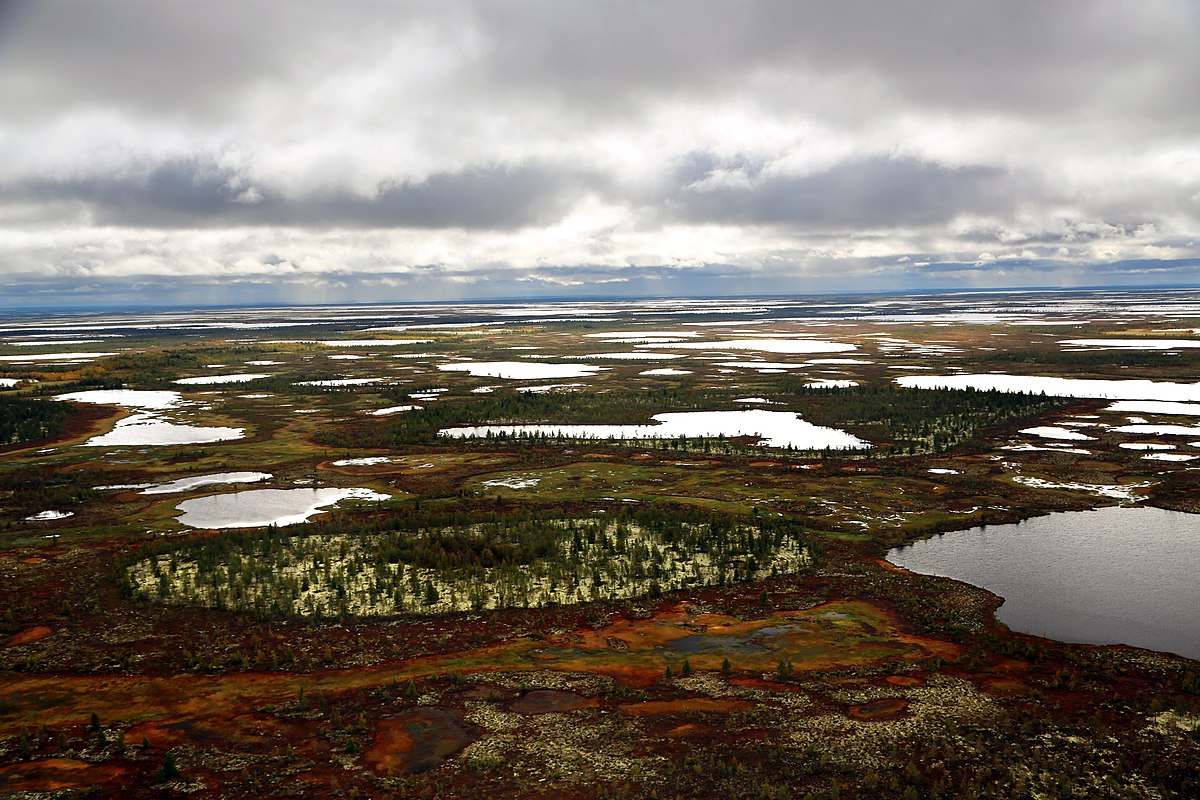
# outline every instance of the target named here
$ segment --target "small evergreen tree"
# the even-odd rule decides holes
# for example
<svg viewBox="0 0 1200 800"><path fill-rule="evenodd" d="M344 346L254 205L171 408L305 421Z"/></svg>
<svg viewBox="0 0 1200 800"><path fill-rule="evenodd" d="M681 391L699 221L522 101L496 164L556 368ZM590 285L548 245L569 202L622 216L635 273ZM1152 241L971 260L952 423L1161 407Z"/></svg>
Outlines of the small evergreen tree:
<svg viewBox="0 0 1200 800"><path fill-rule="evenodd" d="M156 781L160 783L171 781L179 777L180 772L173 752L168 750L164 757L162 764L156 774Z"/></svg>

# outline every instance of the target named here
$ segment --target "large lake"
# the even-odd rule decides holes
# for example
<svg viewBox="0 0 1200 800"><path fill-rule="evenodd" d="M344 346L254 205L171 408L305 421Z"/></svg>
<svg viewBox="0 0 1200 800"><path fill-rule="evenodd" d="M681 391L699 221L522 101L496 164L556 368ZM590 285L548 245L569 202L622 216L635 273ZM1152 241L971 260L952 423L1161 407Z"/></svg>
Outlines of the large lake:
<svg viewBox="0 0 1200 800"><path fill-rule="evenodd" d="M889 562L915 572L954 578L989 590L1005 599L995 616L1013 630L1074 643L1124 644L1200 658L1200 516L1145 507L1118 507L1090 511L1057 513L1016 524L986 526L945 534L888 552Z"/></svg>

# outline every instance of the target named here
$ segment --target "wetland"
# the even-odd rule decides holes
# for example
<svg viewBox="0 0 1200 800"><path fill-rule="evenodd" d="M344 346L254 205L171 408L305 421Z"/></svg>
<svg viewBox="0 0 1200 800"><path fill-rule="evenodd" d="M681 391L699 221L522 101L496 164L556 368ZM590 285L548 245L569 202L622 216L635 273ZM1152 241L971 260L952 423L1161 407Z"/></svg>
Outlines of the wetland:
<svg viewBox="0 0 1200 800"><path fill-rule="evenodd" d="M1186 798L1200 794L1200 658L1193 591L1200 492L1198 294L1129 291L616 302L405 304L90 314L8 314L0 327L0 794L16 796L226 797L923 798L1006 797L1011 786L1037 797Z"/></svg>
<svg viewBox="0 0 1200 800"><path fill-rule="evenodd" d="M948 533L889 551L888 561L905 569L962 580L993 592L1005 599L995 616L1013 630L1069 642L1134 645L1200 659L1200 630L1196 578L1200 573L1200 520L1191 514L1148 507L1115 507L1081 512L1062 512L1013 524L982 527Z"/></svg>

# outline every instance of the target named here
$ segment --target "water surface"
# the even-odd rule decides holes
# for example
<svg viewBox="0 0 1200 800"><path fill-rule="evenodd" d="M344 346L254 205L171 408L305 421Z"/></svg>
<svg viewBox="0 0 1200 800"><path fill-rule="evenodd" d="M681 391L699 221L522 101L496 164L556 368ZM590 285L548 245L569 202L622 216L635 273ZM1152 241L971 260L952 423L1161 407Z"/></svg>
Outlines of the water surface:
<svg viewBox="0 0 1200 800"><path fill-rule="evenodd" d="M520 436L549 436L567 438L627 440L640 439L673 439L681 437L730 437L753 436L761 437L757 444L761 446L804 449L867 449L872 445L844 431L808 423L795 413L763 410L664 413L653 415L654 424L629 425L609 424L564 424L492 425L450 428L439 431L439 435L458 438L482 437L499 435Z"/></svg>
<svg viewBox="0 0 1200 800"><path fill-rule="evenodd" d="M467 362L439 365L439 369L445 371L461 371L477 377L493 377L518 380L527 379L545 379L591 377L602 369L596 366L579 364L515 362Z"/></svg>
<svg viewBox="0 0 1200 800"><path fill-rule="evenodd" d="M93 437L85 442L84 446L118 447L133 446L163 446L189 444L205 444L238 439L244 436L244 428L219 426L215 427L175 423L161 419L154 412L141 412L117 421L113 429L107 433Z"/></svg>
<svg viewBox="0 0 1200 800"><path fill-rule="evenodd" d="M919 573L949 577L985 588L1006 599L995 616L1013 630L1070 642L1100 644L1127 644L1200 659L1200 594L1197 590L1197 577L1200 573L1200 515L1143 507L1120 507L1081 512L1061 512L1015 524L979 527L938 536L888 552L889 562Z"/></svg>
<svg viewBox="0 0 1200 800"><path fill-rule="evenodd" d="M170 482L148 487L140 494L151 495L185 492L203 486L233 483L250 483L269 479L273 476L269 473L243 471L235 472L215 473L181 478Z"/></svg>
<svg viewBox="0 0 1200 800"><path fill-rule="evenodd" d="M896 378L895 383L907 388L936 389L961 389L994 390L1013 393L1044 393L1050 396L1123 400L1151 400L1175 402L1200 401L1200 383L1181 383L1162 381L1123 379L1083 379L986 373L939 376L907 376Z"/></svg>
<svg viewBox="0 0 1200 800"><path fill-rule="evenodd" d="M302 523L322 510L348 499L369 500L387 500L389 496L361 488L300 488L283 490L273 489L251 490L200 497L182 502L176 507L184 513L177 520L190 527L218 529L256 527L271 525L284 526Z"/></svg>

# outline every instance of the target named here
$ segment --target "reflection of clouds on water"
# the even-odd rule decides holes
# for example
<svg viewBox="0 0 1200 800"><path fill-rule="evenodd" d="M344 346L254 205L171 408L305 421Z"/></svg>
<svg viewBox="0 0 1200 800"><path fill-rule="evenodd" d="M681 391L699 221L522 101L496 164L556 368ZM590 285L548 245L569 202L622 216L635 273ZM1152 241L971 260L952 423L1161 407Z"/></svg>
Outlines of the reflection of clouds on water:
<svg viewBox="0 0 1200 800"><path fill-rule="evenodd" d="M992 390L1013 393L1045 394L1051 396L1090 398L1110 398L1116 400L1200 401L1200 383L1177 383L1164 381L1084 379L996 374L969 374L949 376L907 376L896 378L895 383L908 388L934 389L938 388Z"/></svg>
<svg viewBox="0 0 1200 800"><path fill-rule="evenodd" d="M361 488L340 489L334 488L316 489L302 488L298 489L262 489L207 496L184 501L176 507L184 513L179 518L180 523L197 528L233 528L260 527L269 525L284 526L301 523L322 510L348 499L371 500L387 500L389 496Z"/></svg>
<svg viewBox="0 0 1200 800"><path fill-rule="evenodd" d="M477 377L494 377L514 380L592 377L604 368L591 365L577 364L510 362L467 362L439 365L439 370L464 372Z"/></svg>
<svg viewBox="0 0 1200 800"><path fill-rule="evenodd" d="M244 471L219 473L182 478L164 484L153 486L140 493L144 495L150 495L182 492L202 486L235 483L250 483L269 479L273 476L269 473Z"/></svg>
<svg viewBox="0 0 1200 800"><path fill-rule="evenodd" d="M659 439L757 436L762 438L757 444L764 446L803 449L867 449L869 444L846 432L813 424L803 420L796 413L761 410L664 413L653 416L656 425L500 425L450 428L439 431L440 435L457 438L472 437L485 437L489 435L532 436L538 435L588 439Z"/></svg>
<svg viewBox="0 0 1200 800"><path fill-rule="evenodd" d="M919 573L946 576L988 589L1006 599L996 617L1014 630L1068 641L1102 644L1121 643L1178 653L1193 658L1200 658L1200 617L1195 616L1195 576L1200 570L1200 545L1193 515L1149 507L1121 507L1082 512L1064 512L1031 519L1015 525L990 525L938 536L889 552L888 561Z"/></svg>

